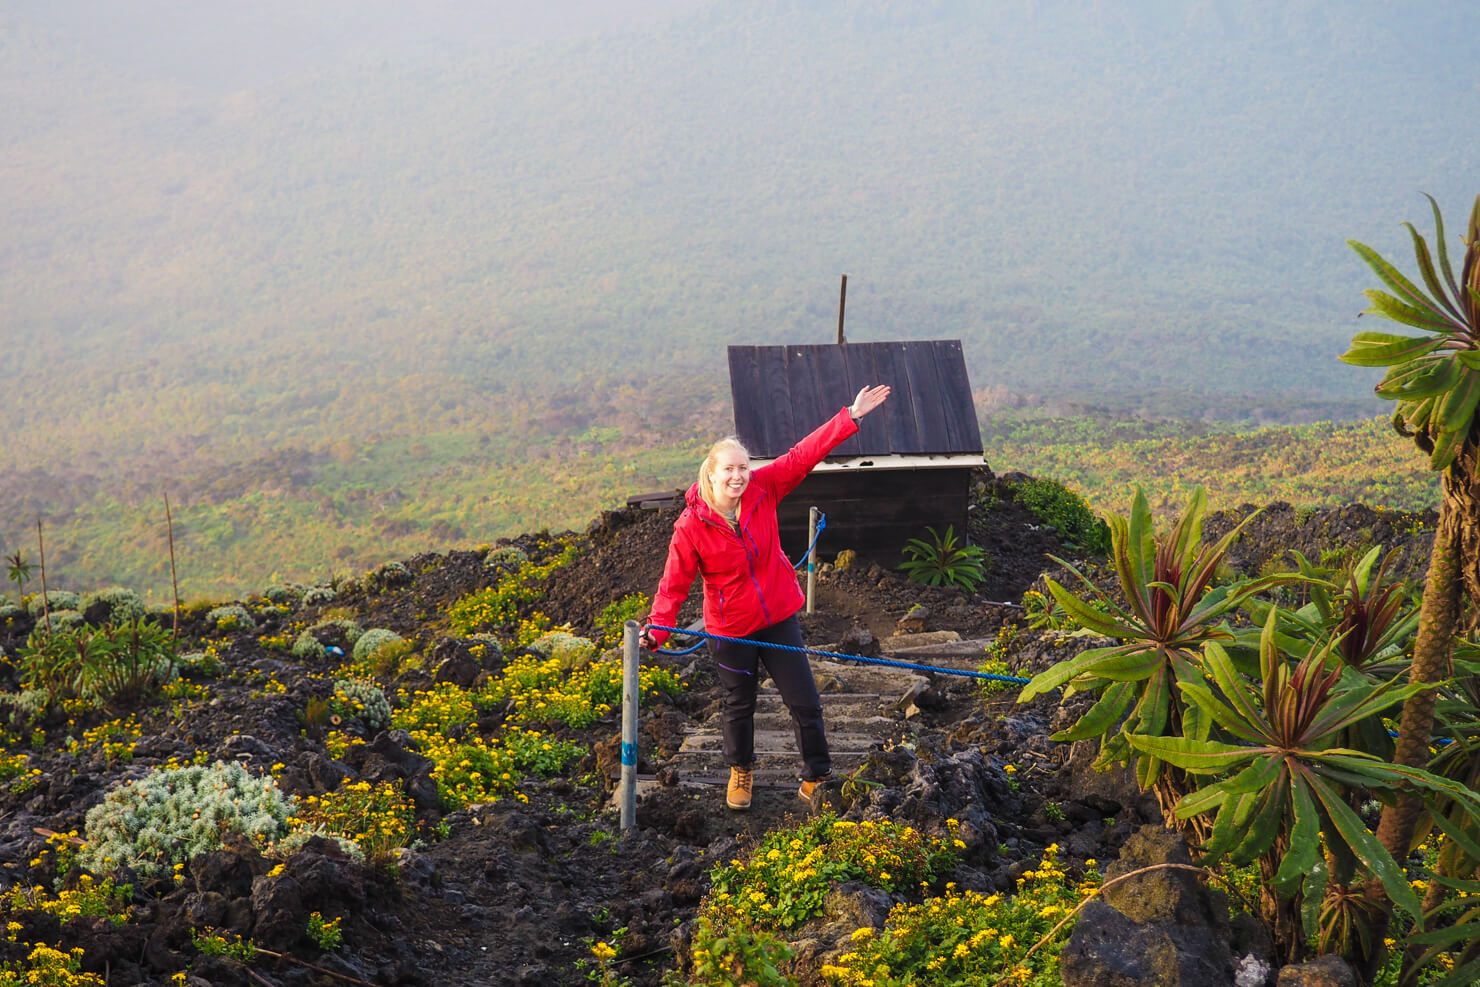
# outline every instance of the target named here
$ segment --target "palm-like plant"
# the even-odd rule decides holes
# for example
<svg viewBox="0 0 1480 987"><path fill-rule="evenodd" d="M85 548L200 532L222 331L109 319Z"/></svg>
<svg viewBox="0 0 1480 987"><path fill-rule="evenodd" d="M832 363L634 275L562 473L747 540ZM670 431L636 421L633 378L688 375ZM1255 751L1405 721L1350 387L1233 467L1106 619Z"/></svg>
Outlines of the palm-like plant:
<svg viewBox="0 0 1480 987"><path fill-rule="evenodd" d="M1480 475L1477 470L1476 404L1480 402L1480 196L1472 207L1459 279L1453 273L1438 204L1429 196L1435 224L1437 258L1411 224L1405 224L1412 238L1417 265L1427 291L1419 288L1370 248L1353 240L1351 245L1390 291L1366 290L1372 305L1365 311L1421 331L1422 336L1359 332L1342 360L1357 365L1389 368L1376 390L1379 397L1396 401L1394 427L1429 454L1431 467L1442 472L1443 498L1424 591L1410 675L1413 682L1434 687L1448 674L1452 643L1459 625L1462 596L1480 603ZM1404 703L1394 759L1413 768L1426 763L1437 690L1429 687ZM1401 859L1410 848L1423 806L1415 794L1408 794L1384 811L1377 835L1389 853ZM1478 611L1472 608L1468 629L1474 629ZM1370 958L1365 972L1370 975L1376 958Z"/></svg>
<svg viewBox="0 0 1480 987"><path fill-rule="evenodd" d="M1374 755L1342 746L1357 724L1371 720L1424 687L1392 681L1372 687L1363 679L1347 676L1332 641L1314 645L1296 664L1286 661L1278 644L1276 615L1270 614L1261 636L1258 688L1247 683L1222 645L1210 641L1203 655L1210 681L1182 684L1187 699L1215 723L1218 739L1130 736L1130 745L1196 776L1218 775L1219 780L1185 796L1173 810L1179 818L1215 813L1211 839L1203 847L1206 863L1225 857L1237 865L1257 860L1269 889L1262 904L1286 959L1296 959L1305 942L1299 907L1302 900L1322 902L1328 877L1348 885L1361 865L1379 881L1389 898L1417 921L1421 906L1401 867L1373 835L1351 805L1353 791L1384 793L1410 787L1462 801L1471 812L1480 811L1480 799L1462 785L1421 769L1391 764ZM1322 865L1322 834L1332 862L1329 870Z"/></svg>
<svg viewBox="0 0 1480 987"><path fill-rule="evenodd" d="M1214 576L1228 550L1253 514L1211 547L1201 544L1207 495L1199 486L1171 531L1158 540L1145 492L1137 488L1129 517L1110 516L1111 556L1125 602L1124 606L1069 564L1058 560L1077 576L1091 594L1084 600L1051 579L1046 582L1055 599L1078 625L1121 643L1088 650L1037 675L1019 694L1022 702L1064 685L1067 693L1096 690L1101 696L1073 727L1054 736L1061 741L1102 737L1102 762L1134 759L1138 784L1155 793L1167 817L1186 789L1177 773L1165 773L1159 756L1126 745L1130 735L1207 737L1209 723L1185 704L1177 685L1201 682L1200 651L1207 641L1232 639L1224 619L1248 598L1287 576L1274 576L1213 587ZM1195 838L1203 835L1194 816L1186 826Z"/></svg>
<svg viewBox="0 0 1480 987"><path fill-rule="evenodd" d="M903 551L910 557L896 568L905 572L911 581L932 586L956 586L973 593L985 579L987 558L984 550L977 546L962 543L955 534L952 525L948 525L943 536L932 527L927 527L930 541L919 538L909 539Z"/></svg>
<svg viewBox="0 0 1480 987"><path fill-rule="evenodd" d="M4 559L7 566L7 578L18 585L18 602L24 602L24 583L31 575L35 568L34 564L24 558L21 552L17 551Z"/></svg>

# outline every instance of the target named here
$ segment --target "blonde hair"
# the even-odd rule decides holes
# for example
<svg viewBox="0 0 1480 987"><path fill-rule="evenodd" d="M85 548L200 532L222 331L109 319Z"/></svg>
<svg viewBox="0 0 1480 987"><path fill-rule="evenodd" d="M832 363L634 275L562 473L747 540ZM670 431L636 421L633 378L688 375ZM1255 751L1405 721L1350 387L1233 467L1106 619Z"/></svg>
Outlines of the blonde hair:
<svg viewBox="0 0 1480 987"><path fill-rule="evenodd" d="M712 446L699 468L697 485L701 498L715 511L720 512L715 496L711 479L711 474L717 463L718 456L725 451L737 451L749 459L751 455L738 438L732 435L721 439Z"/></svg>

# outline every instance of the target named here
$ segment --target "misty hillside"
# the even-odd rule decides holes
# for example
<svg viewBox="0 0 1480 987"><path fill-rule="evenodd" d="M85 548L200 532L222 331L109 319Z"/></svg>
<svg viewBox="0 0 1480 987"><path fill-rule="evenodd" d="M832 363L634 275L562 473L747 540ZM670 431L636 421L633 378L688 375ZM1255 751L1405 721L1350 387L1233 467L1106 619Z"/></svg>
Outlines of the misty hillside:
<svg viewBox="0 0 1480 987"><path fill-rule="evenodd" d="M1337 364L1371 278L1343 241L1354 236L1402 262L1408 246L1401 219L1428 224L1427 190L1458 224L1474 192L1468 109L1480 79L1466 45L1469 5L1183 3L1005 2L559 4L533 15L513 4L263 3L231 11L168 0L119 7L73 0L0 13L0 221L11 234L0 247L0 376L20 395L0 409L0 503L25 525L40 511L112 519L168 484L216 496L319 486L315 509L330 526L355 496L390 497L387 532L446 470L481 492L447 510L446 531L505 533L518 527L499 495L530 486L523 468L560 483L581 455L628 491L674 482L689 471L655 463L646 453L694 443L728 426L725 344L832 339L840 274L848 273L850 339L961 338L981 404L1090 405L1113 411L1267 422L1373 415L1372 374Z"/></svg>

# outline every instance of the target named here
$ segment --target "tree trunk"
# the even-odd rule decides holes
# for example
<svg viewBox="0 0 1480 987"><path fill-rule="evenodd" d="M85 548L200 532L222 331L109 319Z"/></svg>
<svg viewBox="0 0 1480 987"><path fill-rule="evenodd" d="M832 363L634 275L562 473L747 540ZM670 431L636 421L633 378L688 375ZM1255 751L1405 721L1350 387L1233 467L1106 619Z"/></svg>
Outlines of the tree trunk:
<svg viewBox="0 0 1480 987"><path fill-rule="evenodd" d="M1463 578L1461 571L1461 507L1459 499L1451 496L1450 472L1445 474L1444 495L1426 578L1409 682L1438 685L1450 672L1453 641L1458 624ZM1413 767L1427 766L1437 689L1429 688L1409 698L1403 706L1393 763ZM1376 836L1383 846L1401 866L1408 855L1422 805L1416 794L1403 793L1395 804L1383 809ZM1381 959L1389 921L1386 910L1380 914L1372 934L1373 954L1360 958L1364 980L1370 983ZM1367 898L1377 901L1387 900L1380 881L1371 878L1366 885ZM1473 450L1465 449L1473 470Z"/></svg>

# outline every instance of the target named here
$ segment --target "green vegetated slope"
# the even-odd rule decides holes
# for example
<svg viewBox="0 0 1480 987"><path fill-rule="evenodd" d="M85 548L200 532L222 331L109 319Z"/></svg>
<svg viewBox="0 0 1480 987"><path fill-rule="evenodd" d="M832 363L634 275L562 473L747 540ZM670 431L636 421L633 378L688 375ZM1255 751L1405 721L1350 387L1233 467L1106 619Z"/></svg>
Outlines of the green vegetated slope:
<svg viewBox="0 0 1480 987"><path fill-rule="evenodd" d="M704 447L698 443L663 450L601 446L595 437L585 444L510 468L499 466L496 443L464 433L445 433L414 440L392 439L340 460L327 456L264 460L242 474L239 486L219 482L172 494L182 591L186 596L239 597L278 580L309 581L366 570L389 559L487 543L499 538L544 529L581 528L602 510L618 506L631 494L687 486ZM1437 503L1438 480L1381 419L1352 423L1282 426L1239 432L1196 423L1042 419L988 422L986 459L998 473L1016 470L1066 483L1099 510L1125 511L1134 485L1142 485L1159 511L1179 510L1192 484L1207 486L1214 509L1281 500L1313 506L1358 502L1398 509L1419 509ZM54 581L80 590L119 582L159 600L170 594L163 497L138 490L133 498L95 496L47 522L48 567ZM6 531L15 545L32 546L33 531Z"/></svg>
<svg viewBox="0 0 1480 987"><path fill-rule="evenodd" d="M547 529L582 528L603 510L619 506L628 495L680 486L703 453L695 446L664 450L607 449L595 444L562 455L524 460L514 467L501 466L488 454L489 444L467 434L441 434L417 440L389 440L344 461L319 456L260 463L252 483L233 487L218 484L171 492L177 566L182 596L239 598L272 582L322 580L338 573L360 573L388 560L490 543L500 537ZM48 570L53 584L82 590L112 584L129 585L154 600L170 598L168 529L163 494L139 491L127 498L99 495L44 523ZM34 528L4 531L10 542L36 560Z"/></svg>
<svg viewBox="0 0 1480 987"><path fill-rule="evenodd" d="M1299 506L1333 506L1352 502L1408 510L1438 507L1439 479L1408 441L1394 434L1388 419L1269 427L1246 431L1196 422L1105 422L1082 419L1002 420L986 425L986 457L997 472L1015 470L1060 481L1079 492L1099 511L1127 512L1136 485L1143 487L1154 510L1165 513L1181 510L1192 485L1205 487L1214 510L1283 501Z"/></svg>

